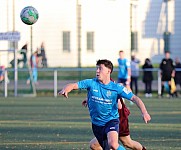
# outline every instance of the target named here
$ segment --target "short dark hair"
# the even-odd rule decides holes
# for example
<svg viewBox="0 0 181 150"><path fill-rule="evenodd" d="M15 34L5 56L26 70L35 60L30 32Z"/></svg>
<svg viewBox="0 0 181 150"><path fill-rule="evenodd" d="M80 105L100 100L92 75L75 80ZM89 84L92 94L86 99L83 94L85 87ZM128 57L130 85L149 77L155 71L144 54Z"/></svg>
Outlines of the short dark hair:
<svg viewBox="0 0 181 150"><path fill-rule="evenodd" d="M113 69L113 65L112 62L106 59L102 59L102 60L99 59L96 64L97 65L99 65L104 64L105 66L106 67L110 69L112 74Z"/></svg>
<svg viewBox="0 0 181 150"><path fill-rule="evenodd" d="M165 51L165 54L168 53L170 54L170 51Z"/></svg>

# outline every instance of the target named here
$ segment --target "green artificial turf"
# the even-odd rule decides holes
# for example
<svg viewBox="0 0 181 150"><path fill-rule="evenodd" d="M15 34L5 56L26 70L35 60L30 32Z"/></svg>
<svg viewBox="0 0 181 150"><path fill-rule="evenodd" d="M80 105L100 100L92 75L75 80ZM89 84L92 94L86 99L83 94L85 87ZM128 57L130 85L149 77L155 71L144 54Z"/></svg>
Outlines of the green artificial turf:
<svg viewBox="0 0 181 150"><path fill-rule="evenodd" d="M28 98L20 97L0 98L0 149L26 150L54 150L80 150L89 149L89 140L94 137L91 129L91 125L88 110L81 106L81 102L85 97L84 95L78 96L70 95L68 100L62 97L55 98L47 97ZM153 120L148 124L144 124L139 110L135 105L131 105L126 101L127 105L131 111L131 114L129 118L131 135L132 139L137 140L147 147L148 150L181 150L181 99L155 99L157 98L148 99L142 98Z"/></svg>

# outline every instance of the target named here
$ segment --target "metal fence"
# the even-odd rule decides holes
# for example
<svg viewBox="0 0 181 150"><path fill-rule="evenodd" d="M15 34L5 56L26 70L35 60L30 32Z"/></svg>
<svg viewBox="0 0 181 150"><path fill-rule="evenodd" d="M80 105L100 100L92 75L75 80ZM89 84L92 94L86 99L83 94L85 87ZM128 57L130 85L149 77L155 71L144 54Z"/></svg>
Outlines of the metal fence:
<svg viewBox="0 0 181 150"><path fill-rule="evenodd" d="M6 69L4 72L4 80L1 84L1 88L0 91L2 91L0 95L5 97L12 96L26 96L31 95L36 96L36 92L40 91L49 92L51 96L57 97L57 94L58 90L62 89L65 84L88 78L94 78L95 76L95 68L42 68L38 69L38 84L34 85L35 84L28 84L26 83L27 79L29 76L29 70L20 68L19 70L18 68L18 78L16 82L14 79L14 69ZM158 68L151 69L152 73L153 72L154 79L152 83L152 89L160 94L161 92L161 81L160 72ZM138 85L139 91L144 91L145 88L142 79L142 75L143 71L144 70L140 69L140 75L138 81ZM113 73L112 76L113 79L117 80L117 76L118 70L119 69L115 68ZM44 96L43 93L42 96Z"/></svg>

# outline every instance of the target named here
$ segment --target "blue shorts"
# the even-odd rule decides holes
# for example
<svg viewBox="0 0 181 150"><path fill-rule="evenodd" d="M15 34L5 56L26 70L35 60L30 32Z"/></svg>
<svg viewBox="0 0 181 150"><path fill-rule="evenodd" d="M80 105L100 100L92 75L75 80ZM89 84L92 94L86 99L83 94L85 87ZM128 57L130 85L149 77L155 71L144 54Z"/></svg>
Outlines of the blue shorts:
<svg viewBox="0 0 181 150"><path fill-rule="evenodd" d="M109 146L108 145L107 137L107 133L111 131L117 131L119 134L119 119L115 119L113 120L109 120L111 121L107 122L105 126L99 126L92 124L92 128L93 132L99 143L104 150L110 150Z"/></svg>
<svg viewBox="0 0 181 150"><path fill-rule="evenodd" d="M116 82L121 83L125 86L128 84L126 84L127 80L128 79L118 78L118 81Z"/></svg>

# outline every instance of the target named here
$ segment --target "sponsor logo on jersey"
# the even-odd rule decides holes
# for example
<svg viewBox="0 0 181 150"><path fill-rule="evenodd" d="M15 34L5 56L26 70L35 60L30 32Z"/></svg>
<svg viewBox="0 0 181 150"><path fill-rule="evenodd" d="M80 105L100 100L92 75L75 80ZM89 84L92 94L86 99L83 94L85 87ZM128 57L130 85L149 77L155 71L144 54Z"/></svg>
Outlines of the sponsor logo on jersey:
<svg viewBox="0 0 181 150"><path fill-rule="evenodd" d="M109 89L106 94L108 98L109 97L111 96L111 91Z"/></svg>
<svg viewBox="0 0 181 150"><path fill-rule="evenodd" d="M123 91L127 94L128 94L132 91L130 91L126 88L124 86Z"/></svg>
<svg viewBox="0 0 181 150"><path fill-rule="evenodd" d="M94 92L98 92L98 90L97 89L93 89Z"/></svg>

